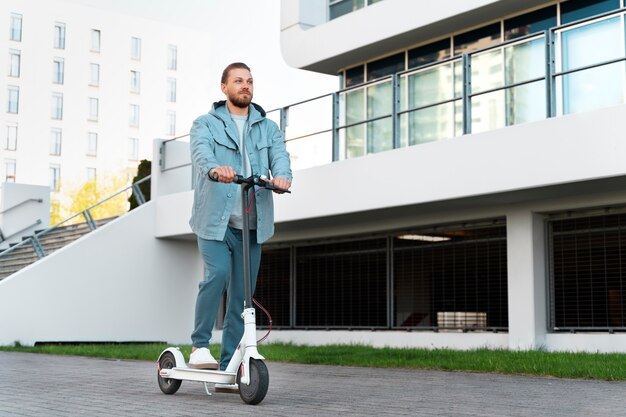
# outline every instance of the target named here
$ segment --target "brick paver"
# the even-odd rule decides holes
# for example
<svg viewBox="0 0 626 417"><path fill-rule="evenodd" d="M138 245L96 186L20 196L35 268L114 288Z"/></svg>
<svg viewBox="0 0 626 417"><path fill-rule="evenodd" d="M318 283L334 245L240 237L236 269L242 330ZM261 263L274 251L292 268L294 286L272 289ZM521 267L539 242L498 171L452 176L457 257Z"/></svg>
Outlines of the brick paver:
<svg viewBox="0 0 626 417"><path fill-rule="evenodd" d="M201 383L185 381L176 395L163 395L157 386L155 363L140 361L124 361L6 352L0 352L0 416L191 416L210 415L233 416L440 416L540 416L563 417L590 416L626 416L624 402L626 383L575 380L454 372L300 365L269 362L270 384L268 395L260 405L252 406L244 404L237 394L216 394L208 398Z"/></svg>

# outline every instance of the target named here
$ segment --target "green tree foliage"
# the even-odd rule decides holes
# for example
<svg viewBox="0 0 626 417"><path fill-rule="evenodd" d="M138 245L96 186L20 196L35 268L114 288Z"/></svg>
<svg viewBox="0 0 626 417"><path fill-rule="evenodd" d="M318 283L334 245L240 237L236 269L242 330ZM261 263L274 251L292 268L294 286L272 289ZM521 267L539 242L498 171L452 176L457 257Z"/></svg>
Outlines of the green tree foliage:
<svg viewBox="0 0 626 417"><path fill-rule="evenodd" d="M136 175L132 181L133 184L146 177L151 175L151 161L143 159L145 160L141 160L138 166ZM146 202L150 200L151 196L150 192L151 188L151 180L149 179L140 184L139 183L139 188ZM133 193L128 200L130 204L129 211L137 207L138 207L137 199L135 195L135 191L133 189Z"/></svg>

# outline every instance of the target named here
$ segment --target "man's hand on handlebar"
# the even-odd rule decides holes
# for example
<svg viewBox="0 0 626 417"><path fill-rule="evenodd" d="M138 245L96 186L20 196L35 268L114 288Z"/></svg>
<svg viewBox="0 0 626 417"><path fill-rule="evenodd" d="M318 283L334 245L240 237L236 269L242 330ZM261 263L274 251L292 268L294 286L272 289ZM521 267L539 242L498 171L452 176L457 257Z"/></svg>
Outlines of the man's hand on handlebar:
<svg viewBox="0 0 626 417"><path fill-rule="evenodd" d="M291 182L285 178L280 177L276 177L269 181L273 186L274 186L283 190L289 190L290 186L291 186ZM280 191L275 190L274 192L279 193L283 193Z"/></svg>
<svg viewBox="0 0 626 417"><path fill-rule="evenodd" d="M228 166L219 166L210 170L209 175L213 180L224 183L229 183L233 182L236 175L236 173L232 167Z"/></svg>

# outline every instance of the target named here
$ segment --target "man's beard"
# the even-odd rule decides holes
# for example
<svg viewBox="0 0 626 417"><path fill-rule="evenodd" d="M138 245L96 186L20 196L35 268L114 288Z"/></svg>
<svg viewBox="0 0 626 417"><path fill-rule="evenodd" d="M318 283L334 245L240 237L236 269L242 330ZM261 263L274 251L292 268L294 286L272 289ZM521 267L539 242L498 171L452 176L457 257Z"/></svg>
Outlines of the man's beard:
<svg viewBox="0 0 626 417"><path fill-rule="evenodd" d="M250 105L252 98L252 96L249 92L247 97L237 94L233 94L228 97L230 102L237 107L242 108L246 108Z"/></svg>

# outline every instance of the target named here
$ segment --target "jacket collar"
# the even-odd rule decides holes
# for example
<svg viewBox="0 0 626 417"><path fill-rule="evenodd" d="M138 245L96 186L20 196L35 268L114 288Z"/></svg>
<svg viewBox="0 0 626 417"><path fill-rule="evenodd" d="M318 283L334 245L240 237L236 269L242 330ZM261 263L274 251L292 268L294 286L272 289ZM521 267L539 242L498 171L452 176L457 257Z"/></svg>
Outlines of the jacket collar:
<svg viewBox="0 0 626 417"><path fill-rule="evenodd" d="M231 120L230 115L226 106L226 102L227 101L224 100L213 103L210 113L216 116L228 125ZM259 105L252 102L249 108L249 124L251 125L255 123L264 119L266 115L266 113L263 108Z"/></svg>

